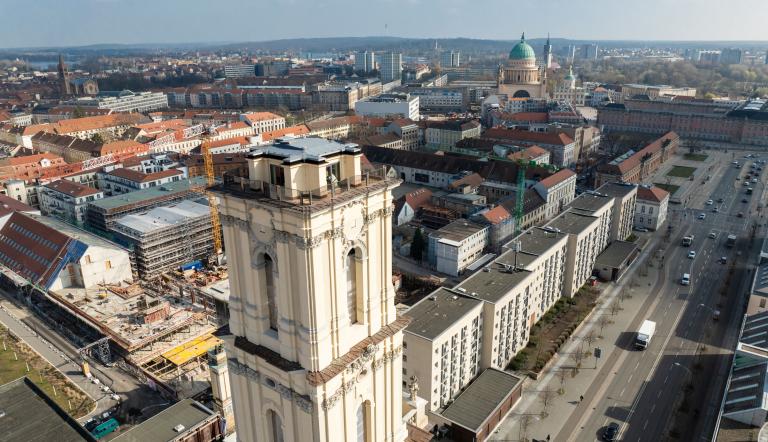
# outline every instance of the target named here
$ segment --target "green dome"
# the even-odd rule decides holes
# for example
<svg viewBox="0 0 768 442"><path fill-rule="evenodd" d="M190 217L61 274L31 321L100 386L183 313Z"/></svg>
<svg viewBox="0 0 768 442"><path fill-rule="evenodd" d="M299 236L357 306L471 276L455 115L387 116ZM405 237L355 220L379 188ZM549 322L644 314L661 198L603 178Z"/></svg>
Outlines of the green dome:
<svg viewBox="0 0 768 442"><path fill-rule="evenodd" d="M531 59L535 60L535 53L532 47L525 42L524 33L521 38L521 41L512 48L509 54L509 60L527 60Z"/></svg>

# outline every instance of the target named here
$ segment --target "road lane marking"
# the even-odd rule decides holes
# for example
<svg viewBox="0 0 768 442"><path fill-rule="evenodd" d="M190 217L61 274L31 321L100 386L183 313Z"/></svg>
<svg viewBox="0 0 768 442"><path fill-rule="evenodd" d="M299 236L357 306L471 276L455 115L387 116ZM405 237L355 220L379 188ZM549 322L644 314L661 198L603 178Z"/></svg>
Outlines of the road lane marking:
<svg viewBox="0 0 768 442"><path fill-rule="evenodd" d="M665 385L668 381L669 376L667 375L665 378L664 383Z"/></svg>
<svg viewBox="0 0 768 442"><path fill-rule="evenodd" d="M651 409L650 412L651 413L653 413L655 411L656 405L657 404L654 404Z"/></svg>

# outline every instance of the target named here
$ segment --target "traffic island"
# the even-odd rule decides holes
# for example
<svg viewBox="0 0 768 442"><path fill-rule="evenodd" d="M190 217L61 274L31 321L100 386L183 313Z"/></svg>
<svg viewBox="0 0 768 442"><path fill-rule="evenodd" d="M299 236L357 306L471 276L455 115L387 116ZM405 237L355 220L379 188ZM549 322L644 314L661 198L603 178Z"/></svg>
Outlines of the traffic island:
<svg viewBox="0 0 768 442"><path fill-rule="evenodd" d="M0 326L0 386L25 376L29 379L64 410L76 419L86 415L94 409L95 403L90 397L32 349L11 333L4 327Z"/></svg>

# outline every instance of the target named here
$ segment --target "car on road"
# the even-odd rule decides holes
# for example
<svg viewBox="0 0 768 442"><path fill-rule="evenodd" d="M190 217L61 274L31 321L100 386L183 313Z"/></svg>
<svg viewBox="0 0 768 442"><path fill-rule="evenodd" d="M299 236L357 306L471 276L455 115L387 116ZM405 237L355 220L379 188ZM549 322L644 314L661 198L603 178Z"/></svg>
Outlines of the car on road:
<svg viewBox="0 0 768 442"><path fill-rule="evenodd" d="M748 199L746 198L744 198L740 201L743 203L748 203Z"/></svg>
<svg viewBox="0 0 768 442"><path fill-rule="evenodd" d="M713 213L719 213L719 209L718 207L714 207L712 210Z"/></svg>
<svg viewBox="0 0 768 442"><path fill-rule="evenodd" d="M120 396L116 394L113 394L110 396L112 400L119 401L121 400Z"/></svg>
<svg viewBox="0 0 768 442"><path fill-rule="evenodd" d="M94 377L93 376L92 383L98 385L100 384L100 380L98 378Z"/></svg>
<svg viewBox="0 0 768 442"><path fill-rule="evenodd" d="M742 185L745 187L749 186L750 182L749 184L749 180L745 180Z"/></svg>
<svg viewBox="0 0 768 442"><path fill-rule="evenodd" d="M696 252L694 251L690 251L687 256L688 256L689 259L694 259L696 256Z"/></svg>
<svg viewBox="0 0 768 442"><path fill-rule="evenodd" d="M742 218L744 217L744 213L743 212L739 212L737 215L737 217Z"/></svg>
<svg viewBox="0 0 768 442"><path fill-rule="evenodd" d="M720 315L720 311L718 310L714 310L713 313L713 320L717 321L718 320L719 320Z"/></svg>
<svg viewBox="0 0 768 442"><path fill-rule="evenodd" d="M758 182L757 178L753 178L752 181L752 183L756 183Z"/></svg>
<svg viewBox="0 0 768 442"><path fill-rule="evenodd" d="M647 228L641 227L634 227L633 229L638 232L648 232L649 230Z"/></svg>
<svg viewBox="0 0 768 442"><path fill-rule="evenodd" d="M701 213L698 215L698 219L700 220L704 220L706 218L706 214L705 213Z"/></svg>
<svg viewBox="0 0 768 442"><path fill-rule="evenodd" d="M720 263L722 264L726 264L727 262L727 258L726 256L722 256L720 259Z"/></svg>
<svg viewBox="0 0 768 442"><path fill-rule="evenodd" d="M690 274L686 273L684 273L681 279L681 285L686 286L690 285Z"/></svg>
<svg viewBox="0 0 768 442"><path fill-rule="evenodd" d="M723 203L724 201L724 199L722 198L718 198L717 201L719 203Z"/></svg>
<svg viewBox="0 0 768 442"><path fill-rule="evenodd" d="M714 239L717 237L717 233L715 232L710 232L708 236L709 238Z"/></svg>
<svg viewBox="0 0 768 442"><path fill-rule="evenodd" d="M612 422L607 425L603 431L601 436L602 440L608 442L612 442L616 440L619 430L619 426L617 422Z"/></svg>
<svg viewBox="0 0 768 442"><path fill-rule="evenodd" d="M707 199L706 205L713 205L714 203L715 202L711 199L709 199L708 201Z"/></svg>

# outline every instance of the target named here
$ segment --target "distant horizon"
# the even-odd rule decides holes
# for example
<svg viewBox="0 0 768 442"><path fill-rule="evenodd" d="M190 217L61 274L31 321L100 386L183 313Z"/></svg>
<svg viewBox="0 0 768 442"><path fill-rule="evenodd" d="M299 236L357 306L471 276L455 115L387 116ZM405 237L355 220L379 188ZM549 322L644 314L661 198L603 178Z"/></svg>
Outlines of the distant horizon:
<svg viewBox="0 0 768 442"><path fill-rule="evenodd" d="M325 38L340 34L361 35L375 34L418 39L452 38L458 33L477 40L514 40L524 31L531 37L568 35L568 39L588 41L687 42L763 42L766 37L764 20L768 15L768 3L763 0L741 0L734 2L714 0L590 0L583 2L560 0L543 0L539 2L511 2L507 0L487 0L470 4L463 0L443 0L437 6L431 0L382 0L368 4L347 0L261 0L257 2L188 0L36 0L1 0L0 11L5 26L0 27L0 41L6 49L97 46L108 40L117 45L181 45L187 42L262 42L299 38L303 35Z"/></svg>
<svg viewBox="0 0 768 442"><path fill-rule="evenodd" d="M220 46L264 44L273 44L283 41L288 42L301 40L316 41L342 39L382 39L424 41L461 40L491 42L515 42L521 38L479 38L462 36L452 37L420 37L377 35L341 36L321 36L294 37L263 40L232 40L141 42L126 43L116 42L93 43L80 45L32 46L0 47L1 51L33 51L79 49L86 49L94 47L100 47L117 49L121 48L166 47L183 46L204 49ZM552 41L582 42L603 43L631 43L657 45L666 43L675 44L700 44L704 45L725 44L745 44L756 45L765 44L768 51L768 39L762 40L685 40L659 39L655 40L645 39L590 39L555 36L548 36ZM547 40L547 36L526 36L527 41Z"/></svg>

